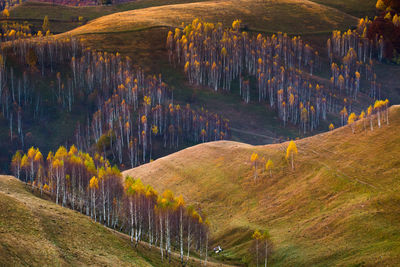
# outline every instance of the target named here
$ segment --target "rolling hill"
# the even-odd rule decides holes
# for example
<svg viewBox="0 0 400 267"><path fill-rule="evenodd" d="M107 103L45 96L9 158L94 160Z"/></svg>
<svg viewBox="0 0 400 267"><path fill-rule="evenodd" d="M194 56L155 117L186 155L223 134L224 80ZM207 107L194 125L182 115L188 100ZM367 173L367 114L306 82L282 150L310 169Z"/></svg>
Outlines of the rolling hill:
<svg viewBox="0 0 400 267"><path fill-rule="evenodd" d="M400 138L398 131L400 124L400 106L394 106L390 108L389 124L378 128L374 118L374 131L369 130L369 121L365 121L368 131L364 131L362 121L357 122L355 135L348 125L323 134L296 141L298 152L295 162L295 170L292 171L285 159L287 143L259 146L253 146L240 143L223 141L203 144L192 147L123 173L140 179L161 191L168 187L207 213L211 222L213 245L221 245L225 250L221 258L236 263L250 263L251 234L256 229L269 229L274 243L273 264L277 266L330 266L334 265L349 266L393 266L400 261ZM250 155L254 152L266 159L272 159L275 165L271 177L264 171L258 171L258 182L254 181Z"/></svg>
<svg viewBox="0 0 400 267"><path fill-rule="evenodd" d="M158 249L151 249L144 243L135 249L131 244L128 236L109 229L98 223L93 222L90 218L79 213L55 204L51 201L39 197L32 193L30 187L13 177L0 175L0 266L141 266L176 266L180 264L177 253L170 264L166 261L161 262ZM188 266L199 266L200 262L195 257L189 261ZM209 261L209 266L223 266Z"/></svg>
<svg viewBox="0 0 400 267"><path fill-rule="evenodd" d="M77 35L99 33L111 33L130 31L159 26L178 27L182 22L189 23L195 18L200 18L205 21L217 22L221 22L229 26L233 20L239 18L252 30L266 32L276 32L280 31L294 34L317 32L329 32L333 29L347 29L348 27L357 23L357 18L333 8L310 1L288 0L269 0L265 1L249 0L218 0L212 1L169 5L145 8L135 10L116 13L98 18L81 27L77 28L66 34Z"/></svg>

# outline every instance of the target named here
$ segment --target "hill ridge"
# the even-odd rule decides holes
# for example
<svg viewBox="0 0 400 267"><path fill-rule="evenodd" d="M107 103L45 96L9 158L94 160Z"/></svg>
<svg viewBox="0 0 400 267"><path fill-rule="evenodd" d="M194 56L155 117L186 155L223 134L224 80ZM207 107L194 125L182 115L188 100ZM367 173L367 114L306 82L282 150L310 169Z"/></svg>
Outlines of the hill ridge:
<svg viewBox="0 0 400 267"><path fill-rule="evenodd" d="M162 26L176 27L180 25L182 21L190 23L194 17L199 17L206 21L213 21L215 22L220 21L229 25L236 17L241 17L245 24L257 17L263 22L253 23L252 28L264 31L263 23L267 21L282 19L281 17L276 17L272 11L272 7L285 9L294 8L308 15L305 19L306 27L300 28L291 33L315 32L316 25L307 17L316 16L321 20L319 26L326 31L330 31L334 28L346 28L357 23L357 18L332 7L320 4L312 1L288 0L278 2L271 0L263 2L252 0L215 0L201 2L165 5L114 13L92 20L87 24L61 35L79 35L91 33L121 32L126 31L149 27ZM282 29L271 30L271 32L284 31L283 27ZM298 25L293 28L301 27Z"/></svg>

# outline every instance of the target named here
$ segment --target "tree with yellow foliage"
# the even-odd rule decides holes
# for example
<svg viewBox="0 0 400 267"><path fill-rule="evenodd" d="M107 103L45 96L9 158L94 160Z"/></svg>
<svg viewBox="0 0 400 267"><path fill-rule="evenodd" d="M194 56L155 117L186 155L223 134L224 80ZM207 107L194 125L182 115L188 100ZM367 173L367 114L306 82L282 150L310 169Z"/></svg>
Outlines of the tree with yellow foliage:
<svg viewBox="0 0 400 267"><path fill-rule="evenodd" d="M157 191L154 190L152 186L148 185L146 187L145 194L147 203L148 221L148 233L149 239L148 241L150 245L150 248L153 244L153 224L157 222L154 222L154 204L156 203L158 195Z"/></svg>
<svg viewBox="0 0 400 267"><path fill-rule="evenodd" d="M34 170L35 168L38 184L42 191L42 183L43 183L42 179L44 174L43 173L43 166L42 168L43 162L43 157L41 152L37 148L35 156L33 160L35 167L34 165Z"/></svg>
<svg viewBox="0 0 400 267"><path fill-rule="evenodd" d="M262 240L262 234L257 230L255 230L255 231L252 236L252 237L256 242L256 266L258 267L259 265L259 241Z"/></svg>
<svg viewBox="0 0 400 267"><path fill-rule="evenodd" d="M93 217L96 223L96 190L99 188L98 183L98 179L94 176L90 179L89 188L91 192L91 199L92 205L91 216L93 220Z"/></svg>
<svg viewBox="0 0 400 267"><path fill-rule="evenodd" d="M266 171L269 171L270 175L271 178L272 176L272 170L274 166L273 161L270 159L269 158L265 166Z"/></svg>
<svg viewBox="0 0 400 267"><path fill-rule="evenodd" d="M167 254L168 259L170 260L171 254L171 226L170 222L171 212L173 209L175 205L175 200L174 195L172 191L167 189L163 192L162 196L163 200L163 205L165 209L164 217L165 221L165 231L166 237L165 250Z"/></svg>
<svg viewBox="0 0 400 267"><path fill-rule="evenodd" d="M30 178L32 186L33 186L34 174L35 169L34 168L34 159L37 152L37 150L33 147L32 147L28 150L27 154L30 167Z"/></svg>
<svg viewBox="0 0 400 267"><path fill-rule="evenodd" d="M388 126L389 124L389 101L387 98L384 102L383 100L383 105L385 109L386 117L386 121Z"/></svg>
<svg viewBox="0 0 400 267"><path fill-rule="evenodd" d="M330 131L334 130L334 126L333 123L330 123L329 128Z"/></svg>
<svg viewBox="0 0 400 267"><path fill-rule="evenodd" d="M6 18L7 20L9 18L10 14L8 9L4 9L2 12L2 16Z"/></svg>
<svg viewBox="0 0 400 267"><path fill-rule="evenodd" d="M289 160L290 157L291 162L292 170L294 170L294 156L297 155L298 151L295 143L293 140L291 141L290 142L286 152L286 160Z"/></svg>
<svg viewBox="0 0 400 267"><path fill-rule="evenodd" d="M232 24L232 28L233 30L238 32L240 28L240 24L243 22L240 20L234 20Z"/></svg>
<svg viewBox="0 0 400 267"><path fill-rule="evenodd" d="M50 25L49 20L47 14L44 18L42 26L43 32L46 33L47 36L47 32L50 31Z"/></svg>
<svg viewBox="0 0 400 267"><path fill-rule="evenodd" d="M373 130L373 121L372 114L373 110L372 105L370 105L367 110L367 116L369 117L370 123L370 128L372 132Z"/></svg>
<svg viewBox="0 0 400 267"><path fill-rule="evenodd" d="M25 153L22 157L21 162L21 169L25 171L25 183L27 183L28 179L29 165L28 158L26 154Z"/></svg>
<svg viewBox="0 0 400 267"><path fill-rule="evenodd" d="M364 131L366 130L365 115L366 115L363 109L358 118L363 121L363 125Z"/></svg>
<svg viewBox="0 0 400 267"><path fill-rule="evenodd" d="M265 262L264 267L267 267L268 257L268 246L270 242L270 240L271 238L268 230L264 230L263 234L262 235L262 239L265 243Z"/></svg>
<svg viewBox="0 0 400 267"><path fill-rule="evenodd" d="M44 191L49 192L50 190L49 191L49 186L46 184L44 184L43 189Z"/></svg>
<svg viewBox="0 0 400 267"><path fill-rule="evenodd" d="M381 111L383 108L385 104L384 105L384 101L380 100L376 100L374 104L374 110L378 111L377 112L378 126L380 129L381 125Z"/></svg>
<svg viewBox="0 0 400 267"><path fill-rule="evenodd" d="M376 8L379 10L386 10L386 5L383 0L378 0L376 4Z"/></svg>
<svg viewBox="0 0 400 267"><path fill-rule="evenodd" d="M22 158L21 153L20 151L17 151L12 158L11 167L15 176L19 179L20 179L21 163Z"/></svg>
<svg viewBox="0 0 400 267"><path fill-rule="evenodd" d="M179 240L180 246L180 253L181 263L183 266L183 210L185 203L182 195L181 195L176 199L175 203L177 211L178 209L179 215L179 236L180 242Z"/></svg>
<svg viewBox="0 0 400 267"><path fill-rule="evenodd" d="M350 125L352 130L353 135L355 132L355 127L354 125L357 118L356 114L353 112L349 115L348 120L348 125Z"/></svg>
<svg viewBox="0 0 400 267"><path fill-rule="evenodd" d="M253 164L254 176L254 180L258 179L257 178L257 164L259 157L257 153L253 152L250 158L251 163Z"/></svg>
<svg viewBox="0 0 400 267"><path fill-rule="evenodd" d="M160 232L159 237L160 239L159 243L159 247L161 255L161 261L163 261L164 257L163 239L164 235L163 226L163 221L164 213L166 208L166 204L167 200L161 196L158 196L157 201L157 205L155 206L155 210L159 219L159 227L158 227Z"/></svg>

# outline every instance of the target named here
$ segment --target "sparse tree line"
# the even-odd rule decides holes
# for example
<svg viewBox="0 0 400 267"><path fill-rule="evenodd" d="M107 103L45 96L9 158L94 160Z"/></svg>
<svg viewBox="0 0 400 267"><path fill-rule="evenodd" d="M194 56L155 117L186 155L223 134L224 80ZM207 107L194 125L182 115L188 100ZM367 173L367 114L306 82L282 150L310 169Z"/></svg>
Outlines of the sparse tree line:
<svg viewBox="0 0 400 267"><path fill-rule="evenodd" d="M15 22L11 23L2 23L1 26L1 30L0 35L1 41L6 42L4 41L9 41L21 38L28 38L33 36L34 34L29 24L25 22L25 23L22 24Z"/></svg>
<svg viewBox="0 0 400 267"><path fill-rule="evenodd" d="M369 106L366 113L363 109L358 116L353 112L348 115L346 109L341 110L342 120L347 119L347 124L351 126L352 132L355 133L355 124L357 120L363 120L363 128L365 132L369 128L373 132L374 118L374 113L376 116L377 124L380 129L384 121L389 126L389 100L387 99L385 100L376 100L374 104Z"/></svg>
<svg viewBox="0 0 400 267"><path fill-rule="evenodd" d="M131 59L122 57L119 53L98 52L84 46L82 40L75 38L56 39L52 37L31 40L19 39L12 42L10 46L4 50L0 68L0 104L4 115L10 123L10 140L18 139L20 146L24 148L24 136L23 122L32 119L39 119L45 110L51 106L57 105L60 109L71 112L75 105L85 104L88 113L85 126L78 124L75 133L75 142L80 150L89 151L95 143L98 150L106 156L111 156L114 162L127 163L132 167L151 160L154 141L161 142L160 148L175 148L185 143L196 143L230 138L229 121L220 116L202 109L194 110L188 105L182 107L178 104L174 104L173 93L159 76L146 76L140 67L135 67ZM36 87L35 76L39 71L43 78L51 78L48 95ZM22 68L24 72L17 72L15 68ZM8 62L14 63L8 66Z"/></svg>
<svg viewBox="0 0 400 267"><path fill-rule="evenodd" d="M276 169L276 168L273 161L269 158L268 160L264 157L260 158L259 154L255 152L253 152L250 157L250 160L254 174L253 177L254 177L254 181L257 182L259 172L266 172L270 174L268 175L272 178L273 174L273 170ZM286 154L285 159L290 163L291 167L292 171L293 170L295 169L294 162L295 157L298 153L297 147L295 142L293 141L294 140L290 141L288 146L286 150Z"/></svg>
<svg viewBox="0 0 400 267"><path fill-rule="evenodd" d="M14 41L18 39L27 38L38 37L49 36L51 35L50 28L50 23L48 17L49 16L45 16L43 22L42 28L39 30L32 30L32 25L25 21L24 23L12 22L5 21L1 23L0 37L0 41L5 42L10 41ZM9 13L8 8L2 11L3 17L9 18Z"/></svg>
<svg viewBox="0 0 400 267"><path fill-rule="evenodd" d="M112 167L109 161L98 154L92 157L88 154L78 150L75 146L71 146L68 150L62 146L54 153L50 151L46 159L37 148L31 147L25 155L18 150L12 158L11 166L14 175L20 179L43 192L50 194L56 203L80 212L109 227L129 234L136 246L141 241L146 241L152 246L159 247L162 260L171 258L171 250L175 249L179 252L182 264L189 259L190 251L195 251L207 262L208 246L209 222L191 206L186 206L182 196L176 197L169 189L160 194L148 185L144 185L140 180L128 176L124 180L117 166Z"/></svg>
<svg viewBox="0 0 400 267"><path fill-rule="evenodd" d="M185 26L183 30L177 28L174 33L170 31L167 37L167 44L170 62L175 65L182 66L189 80L192 84L207 86L216 90L230 90L233 81L238 81L240 94L247 104L250 100L250 90L252 86L258 89L258 101L266 101L270 107L276 109L280 118L285 126L288 122L298 126L304 133L315 130L319 126L321 119L325 120L328 113L338 113L343 106L343 98L345 105L349 105L351 101L346 101L346 97L351 96L355 98L360 90L361 77L360 65L356 69L352 51L347 58L346 65L339 68L336 64L332 63L332 78L329 88L308 80L305 74L312 75L315 69L321 68L318 52L314 50L299 37L290 38L287 34L279 34L265 37L260 34L252 36L245 32L240 32L240 21L234 21L231 29L224 29L221 24L214 24L201 21L197 19ZM372 66L367 65L366 76L372 75ZM252 77L256 79L256 84L251 84Z"/></svg>
<svg viewBox="0 0 400 267"><path fill-rule="evenodd" d="M271 253L272 245L271 238L270 234L268 230L265 230L262 232L256 229L252 235L253 240L255 241L256 259L256 266L258 267L259 265L259 260L260 256L264 256L264 267L268 267L268 257Z"/></svg>

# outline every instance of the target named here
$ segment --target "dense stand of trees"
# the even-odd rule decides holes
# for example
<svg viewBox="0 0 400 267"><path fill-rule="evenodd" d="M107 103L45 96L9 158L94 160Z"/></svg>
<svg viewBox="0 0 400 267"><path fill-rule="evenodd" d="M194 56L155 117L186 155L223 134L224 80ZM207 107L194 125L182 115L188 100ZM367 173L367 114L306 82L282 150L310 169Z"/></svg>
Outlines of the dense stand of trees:
<svg viewBox="0 0 400 267"><path fill-rule="evenodd" d="M207 261L209 222L203 217L191 206L186 206L182 196L176 197L169 189L160 195L151 186L142 184L141 180L127 176L124 182L122 176L117 166L111 167L110 162L98 154L92 157L88 154L78 150L75 146L71 146L68 150L62 146L54 153L50 151L46 159L37 148L31 147L25 155L19 151L14 155L11 164L14 175L20 179L43 192L50 194L56 203L80 212L109 227L130 234L132 242L146 241L152 246L160 247L161 259L170 259L172 249L174 248L179 251L182 263L188 260L191 250L195 250Z"/></svg>
<svg viewBox="0 0 400 267"><path fill-rule="evenodd" d="M364 93L368 94L372 99L380 98L380 91L381 85L377 82L377 78L374 69L374 64L373 59L376 58L382 61L384 54L384 48L385 42L382 37L375 36L374 40L368 39L368 28L373 23L367 18L359 20L358 27L354 30L349 30L345 32L335 31L332 33L332 37L328 39L327 43L328 53L331 65L331 86L339 90L339 94L343 95L350 98L356 99L362 88L362 80L365 88L369 82L369 90L364 89Z"/></svg>
<svg viewBox="0 0 400 267"><path fill-rule="evenodd" d="M329 88L308 80L315 70L319 70L321 66L318 52L314 50L299 37L290 37L286 34L281 33L265 37L260 34L254 36L240 30L240 21L234 21L231 29L224 29L221 24L214 24L201 21L197 19L190 24L185 26L183 30L178 28L174 32L170 31L167 37L167 45L170 62L175 65L183 66L185 73L192 84L207 86L217 91L222 90L230 91L232 82L237 81L239 85L240 95L247 104L250 100L250 87L256 87L258 91L258 102L266 101L270 107L276 109L284 125L290 123L298 126L304 133L315 130L319 126L321 119L325 120L329 112L338 113L343 106L342 99L352 95L355 99L360 88L360 66L355 66L354 55L350 53L344 67L339 67L332 62L333 80ZM342 53L342 49L335 46L330 50ZM255 79L255 85L251 84L251 79ZM371 67L365 67L372 73ZM343 57L347 57L347 50Z"/></svg>
<svg viewBox="0 0 400 267"><path fill-rule="evenodd" d="M82 40L75 38L56 39L52 37L31 39L17 39L11 42L10 46L2 51L0 70L0 107L10 126L10 140L18 143L22 150L25 146L24 139L25 135L23 122L37 119L51 107L55 106L70 113L77 105L85 105L87 112L86 125L78 124L75 133L75 142L80 150L89 151L95 143L99 152L111 157L114 162L127 163L132 167L152 159L153 142L161 143L158 148L176 148L183 144L204 142L229 138L230 133L228 121L220 116L203 109L195 110L188 105L181 106L174 102L173 93L159 76L146 76L141 68L134 66L133 62L117 53L97 52L84 46ZM40 88L34 88L38 75L51 79L46 95ZM22 72L15 69L23 68ZM7 64L10 60L14 64Z"/></svg>
<svg viewBox="0 0 400 267"><path fill-rule="evenodd" d="M230 91L233 83L238 82L240 94L246 103L250 102L251 88L258 88L258 101L266 101L270 107L276 109L284 126L288 123L298 126L304 133L315 130L319 125L321 120L325 120L328 113L340 113L342 125L347 123L347 112L352 112L352 105L357 99L360 92L367 94L373 99L379 99L381 95L381 84L377 82L377 78L374 69L374 59L383 60L386 41L379 34L370 39L370 27L374 23L367 18L362 18L356 29L344 32L334 31L331 38L327 42L328 55L330 61L331 77L329 85L318 84L309 80L315 70L321 67L318 52L314 50L299 37L289 37L285 34L279 33L275 35L265 37L260 34L256 36L240 30L240 21L234 21L231 28L225 30L222 25L204 22L196 19L182 29L178 28L168 33L166 44L171 64L182 66L190 83L209 87L217 91L221 90ZM396 17L396 23L400 20Z"/></svg>
<svg viewBox="0 0 400 267"><path fill-rule="evenodd" d="M38 33L36 33L32 30L30 25L26 22L22 24L15 22L9 22L11 23L4 22L6 23L1 23L0 38L0 40L4 42L21 38L29 38Z"/></svg>

